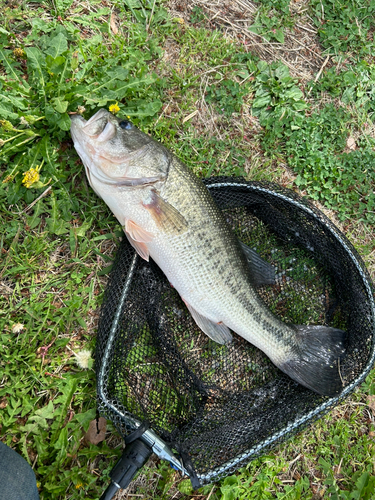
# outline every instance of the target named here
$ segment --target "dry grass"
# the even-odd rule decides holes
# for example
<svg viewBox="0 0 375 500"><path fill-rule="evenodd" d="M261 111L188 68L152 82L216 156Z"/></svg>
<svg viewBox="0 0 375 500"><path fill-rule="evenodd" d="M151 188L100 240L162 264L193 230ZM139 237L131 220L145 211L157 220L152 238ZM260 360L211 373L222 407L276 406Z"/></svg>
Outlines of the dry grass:
<svg viewBox="0 0 375 500"><path fill-rule="evenodd" d="M262 59L268 62L281 61L289 68L292 76L298 78L303 83L312 79L326 63L318 40L317 33L312 20L307 13L309 0L291 1L291 11L296 20L294 30L285 29L285 42L282 44L274 41L270 42L260 36L248 31L249 26L253 24L259 5L248 0L215 0L211 1L197 0L186 2L182 0L172 0L168 3L171 14L175 17L181 17L188 25L193 7L200 7L204 12L207 18L206 27L220 30L228 39L242 44L245 50L256 54Z"/></svg>

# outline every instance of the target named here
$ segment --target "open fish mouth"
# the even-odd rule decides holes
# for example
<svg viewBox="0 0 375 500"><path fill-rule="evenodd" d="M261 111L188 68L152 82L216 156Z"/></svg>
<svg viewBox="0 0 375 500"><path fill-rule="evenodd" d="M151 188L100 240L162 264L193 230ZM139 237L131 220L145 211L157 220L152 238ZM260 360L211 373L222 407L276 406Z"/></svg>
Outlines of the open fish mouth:
<svg viewBox="0 0 375 500"><path fill-rule="evenodd" d="M108 116L111 114L105 109L101 109L98 111L86 121L81 114L72 114L70 117L72 122L78 122L82 123L81 127L94 123L101 119L105 118L107 122L108 120Z"/></svg>
<svg viewBox="0 0 375 500"><path fill-rule="evenodd" d="M95 177L107 183L109 182L108 176L104 174L99 166L104 158L102 156L99 151L92 142L98 138L109 122L106 110L101 109L87 121L80 114L71 115L71 133L75 148L81 158L84 165L87 177L91 186L93 186L92 177Z"/></svg>
<svg viewBox="0 0 375 500"><path fill-rule="evenodd" d="M72 115L71 120L72 124L71 128L72 134L74 140L79 139L77 135L77 130L79 130L87 136L95 140L96 142L101 143L111 139L116 133L116 128L109 118L111 114L103 108L96 113L87 121L80 115Z"/></svg>
<svg viewBox="0 0 375 500"><path fill-rule="evenodd" d="M108 120L108 117L111 115L110 112L103 108L102 108L93 115L86 121L86 125L92 124L93 123L104 117Z"/></svg>

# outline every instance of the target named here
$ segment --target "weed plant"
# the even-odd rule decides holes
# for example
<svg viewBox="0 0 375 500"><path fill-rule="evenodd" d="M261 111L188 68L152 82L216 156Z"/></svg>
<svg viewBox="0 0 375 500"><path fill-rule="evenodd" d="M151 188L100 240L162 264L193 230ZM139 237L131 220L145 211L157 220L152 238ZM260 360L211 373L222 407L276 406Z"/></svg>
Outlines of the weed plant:
<svg viewBox="0 0 375 500"><path fill-rule="evenodd" d="M254 33L259 35L268 41L276 41L280 43L284 43L284 27L293 27L293 19L290 13L289 4L290 6L290 0L266 0L261 2L260 6L255 17L254 22L249 29Z"/></svg>
<svg viewBox="0 0 375 500"><path fill-rule="evenodd" d="M310 3L314 16L314 18L323 47L331 53L339 54L344 52L347 56L357 59L373 54L374 44L373 34L374 22L375 4L373 0L351 0L350 2L326 0L312 0Z"/></svg>
<svg viewBox="0 0 375 500"><path fill-rule="evenodd" d="M362 222L371 226L375 224L374 201L375 177L373 165L375 161L374 139L366 134L357 141L355 150L346 150L346 144L356 121L361 126L371 124L373 115L374 66L362 61L357 67L343 73L344 82L336 86L332 83L340 78L331 71L322 80L319 85L310 84L316 95L324 90L331 91L333 95L341 97L341 105L328 104L319 110L313 112L296 83L289 75L287 67L276 63L266 67L258 63L259 72L255 85L257 89L253 103L253 112L259 116L260 123L264 128L263 148L271 156L283 156L291 168L298 174L295 182L298 187L305 189L311 198L321 201L329 208L335 210L342 221L347 220L355 216ZM350 86L344 86L345 82L350 82Z"/></svg>

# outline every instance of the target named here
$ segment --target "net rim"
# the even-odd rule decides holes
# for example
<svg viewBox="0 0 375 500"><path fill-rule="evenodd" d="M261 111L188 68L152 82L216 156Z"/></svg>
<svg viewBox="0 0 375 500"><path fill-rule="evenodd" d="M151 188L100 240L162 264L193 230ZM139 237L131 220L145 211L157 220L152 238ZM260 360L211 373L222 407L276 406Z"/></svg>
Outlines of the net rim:
<svg viewBox="0 0 375 500"><path fill-rule="evenodd" d="M240 180L236 181L212 179L205 179L205 186L210 190L216 188L220 189L228 187L263 193L282 200L297 207L321 223L330 232L343 248L346 254L354 264L361 278L365 288L370 307L372 318L375 318L375 306L371 279L361 261L360 255L355 256L356 250L345 236L323 212L306 200L302 203L301 196L289 189L290 195L278 192L281 186L269 184L269 188L256 181L248 181ZM375 327L371 340L371 347L368 361L361 373L337 396L331 397L302 417L297 418L279 431L228 461L206 473L196 473L197 477L202 484L208 483L224 475L231 469L239 467L240 463L260 455L262 451L304 426L322 416L357 387L367 376L375 361ZM106 408L117 414L124 424L134 431L141 425L140 421L129 413L121 411L107 396L107 389L104 374L109 360L109 356L117 331L124 303L128 293L138 259L138 254L135 252L126 278L118 305L113 319L98 376L97 385L98 397ZM186 473L182 466L181 472Z"/></svg>
<svg viewBox="0 0 375 500"><path fill-rule="evenodd" d="M253 447L209 473L205 474L196 474L201 481L210 482L216 476L221 476L229 469L259 453L263 449L282 439L286 435L291 433L298 428L311 421L320 414L326 413L330 408L343 399L361 383L370 371L375 361L375 345L373 336L371 350L371 355L367 364L362 373L337 396L330 398L303 417L296 420L272 436L260 442L257 446ZM341 236L341 232L335 227L328 217L319 210L319 218L343 247L354 263L364 283L371 306L373 316L375 316L375 306L370 285L362 267L353 253ZM292 198L266 188L250 183L219 182L207 185L208 188L240 187L270 194L296 206L308 213L315 218L318 218L316 211Z"/></svg>

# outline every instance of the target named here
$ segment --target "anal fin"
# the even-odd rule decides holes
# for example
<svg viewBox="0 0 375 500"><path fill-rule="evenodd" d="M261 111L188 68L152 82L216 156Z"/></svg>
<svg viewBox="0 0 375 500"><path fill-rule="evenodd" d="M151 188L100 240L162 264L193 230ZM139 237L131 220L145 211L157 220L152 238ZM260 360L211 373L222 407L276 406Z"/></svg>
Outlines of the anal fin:
<svg viewBox="0 0 375 500"><path fill-rule="evenodd" d="M225 324L221 323L216 323L210 320L198 312L187 302L183 299L185 304L196 323L201 330L210 338L216 342L223 345L228 343L232 341L232 336L229 329Z"/></svg>

